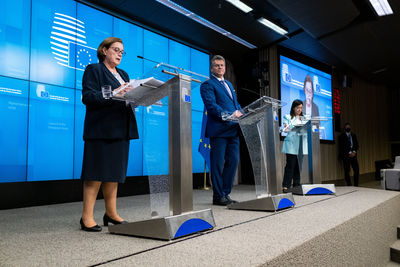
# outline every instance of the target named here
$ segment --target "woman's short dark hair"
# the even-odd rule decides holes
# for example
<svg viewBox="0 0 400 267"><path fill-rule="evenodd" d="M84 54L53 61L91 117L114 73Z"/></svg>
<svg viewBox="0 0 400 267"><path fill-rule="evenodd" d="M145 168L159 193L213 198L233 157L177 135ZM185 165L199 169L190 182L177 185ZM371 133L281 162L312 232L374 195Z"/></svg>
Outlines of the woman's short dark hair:
<svg viewBox="0 0 400 267"><path fill-rule="evenodd" d="M113 44L117 42L123 44L122 39L115 37L109 37L102 41L102 42L99 46L97 50L97 56L100 62L103 62L105 58L105 54L103 52L103 48L109 49L111 46Z"/></svg>
<svg viewBox="0 0 400 267"><path fill-rule="evenodd" d="M292 118L295 116L295 108L300 105L303 105L303 102L301 100L297 99L293 101L291 107L290 114ZM303 115L302 111L300 115L303 116Z"/></svg>

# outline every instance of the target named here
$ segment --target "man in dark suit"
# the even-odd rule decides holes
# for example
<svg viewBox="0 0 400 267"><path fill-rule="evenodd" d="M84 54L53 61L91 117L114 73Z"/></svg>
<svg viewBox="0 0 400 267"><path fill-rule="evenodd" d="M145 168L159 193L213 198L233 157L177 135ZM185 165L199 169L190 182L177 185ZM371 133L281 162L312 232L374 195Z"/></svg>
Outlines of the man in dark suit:
<svg viewBox="0 0 400 267"><path fill-rule="evenodd" d="M357 158L357 151L359 147L356 135L351 132L351 127L350 123L345 123L344 129L345 131L339 137L339 156L343 161L344 170L345 174L345 180L348 186L352 185L350 178L350 165L353 169L354 175L354 186L358 186L359 170L359 166Z"/></svg>
<svg viewBox="0 0 400 267"><path fill-rule="evenodd" d="M211 152L210 150L211 172L211 178L213 186L213 204L225 206L236 201L232 200L229 195L231 192L239 158L239 126L237 122L227 121L222 119L222 114L229 114L233 118L239 118L242 114L240 105L237 100L237 96L232 84L224 79L225 69L225 61L222 56L216 55L211 59L211 75L210 79L203 83L200 90L203 101L207 111L208 117L206 128L206 137L210 137Z"/></svg>

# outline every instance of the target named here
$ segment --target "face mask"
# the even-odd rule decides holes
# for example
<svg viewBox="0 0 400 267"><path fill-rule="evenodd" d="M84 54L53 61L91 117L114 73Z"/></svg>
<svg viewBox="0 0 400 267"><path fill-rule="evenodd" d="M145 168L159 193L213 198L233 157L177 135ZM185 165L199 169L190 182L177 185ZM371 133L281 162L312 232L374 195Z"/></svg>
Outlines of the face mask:
<svg viewBox="0 0 400 267"><path fill-rule="evenodd" d="M346 132L350 132L351 130L351 128L346 128L345 130Z"/></svg>

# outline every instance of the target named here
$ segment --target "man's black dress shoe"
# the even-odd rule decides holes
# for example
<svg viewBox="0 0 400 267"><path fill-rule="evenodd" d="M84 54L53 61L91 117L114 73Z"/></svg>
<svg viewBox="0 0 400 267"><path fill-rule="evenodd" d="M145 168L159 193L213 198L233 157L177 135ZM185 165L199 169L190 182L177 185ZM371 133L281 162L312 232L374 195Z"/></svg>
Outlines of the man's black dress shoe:
<svg viewBox="0 0 400 267"><path fill-rule="evenodd" d="M104 214L103 218L103 222L104 226L108 226L108 223L111 223L115 225L118 224L125 224L129 222L125 221L117 221L111 218L106 214Z"/></svg>
<svg viewBox="0 0 400 267"><path fill-rule="evenodd" d="M238 201L231 199L229 195L225 197L227 198L226 199L230 201L230 205L232 203L238 203Z"/></svg>
<svg viewBox="0 0 400 267"><path fill-rule="evenodd" d="M102 227L96 224L95 226L91 227L86 227L83 222L82 217L80 220L81 230L91 232L98 232L102 231Z"/></svg>
<svg viewBox="0 0 400 267"><path fill-rule="evenodd" d="M213 199L213 205L226 206L230 204L231 204L231 200L230 202L226 197L222 197L218 199Z"/></svg>

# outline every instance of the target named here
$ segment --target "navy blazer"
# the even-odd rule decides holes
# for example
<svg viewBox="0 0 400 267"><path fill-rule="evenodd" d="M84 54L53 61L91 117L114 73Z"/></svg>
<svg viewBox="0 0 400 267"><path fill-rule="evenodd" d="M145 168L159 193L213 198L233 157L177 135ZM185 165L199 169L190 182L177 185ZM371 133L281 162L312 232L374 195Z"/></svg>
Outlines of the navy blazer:
<svg viewBox="0 0 400 267"><path fill-rule="evenodd" d="M101 85L111 85L112 91L120 86L119 82L103 63L96 63L87 66L84 73L82 83L82 101L86 106L83 140L94 139L138 139L138 134L135 116L130 105L126 105L126 101L121 101L103 98L101 90ZM121 69L117 68L117 71L125 82L129 82L129 77L127 73Z"/></svg>
<svg viewBox="0 0 400 267"><path fill-rule="evenodd" d="M229 87L231 91L233 98L231 98L224 85L215 77L211 74L211 78L203 83L200 88L200 93L207 111L208 118L206 128L206 137L233 137L238 136L239 132L239 127L238 123L234 122L223 121L222 118L221 113L225 111L226 112L232 113L236 110L241 110L241 107L237 100L237 96L235 91L232 85L229 81L225 80Z"/></svg>

